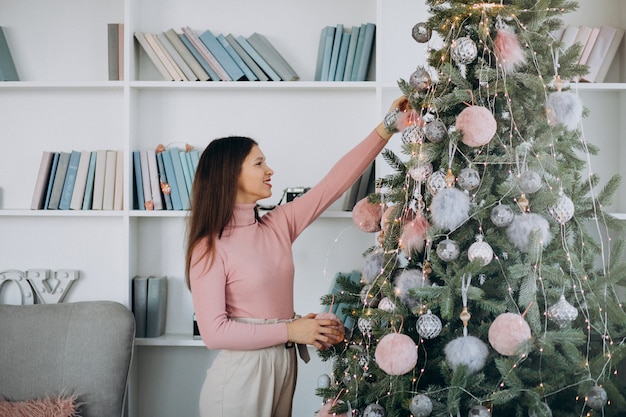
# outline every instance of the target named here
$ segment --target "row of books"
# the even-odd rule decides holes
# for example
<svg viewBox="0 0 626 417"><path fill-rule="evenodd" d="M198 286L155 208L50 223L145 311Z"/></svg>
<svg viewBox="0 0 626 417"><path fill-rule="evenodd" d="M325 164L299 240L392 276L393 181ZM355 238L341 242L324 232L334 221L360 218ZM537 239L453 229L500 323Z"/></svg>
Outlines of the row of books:
<svg viewBox="0 0 626 417"><path fill-rule="evenodd" d="M579 59L579 64L588 65L588 72L576 81L591 82L603 82L612 63L624 35L624 29L610 26L592 27L567 25L555 37L560 40L563 50L567 49L577 43L581 45L581 51Z"/></svg>
<svg viewBox="0 0 626 417"><path fill-rule="evenodd" d="M94 151L79 151L63 152L43 151L31 204L31 210L123 210L123 151L102 149Z"/></svg>
<svg viewBox="0 0 626 417"><path fill-rule="evenodd" d="M375 23L365 23L358 26L347 27L340 23L335 26L327 26L322 29L319 44L315 76L315 81L365 81L369 68L374 45L375 33Z"/></svg>
<svg viewBox="0 0 626 417"><path fill-rule="evenodd" d="M0 81L19 81L19 79L9 47L5 35L3 27L0 26Z"/></svg>
<svg viewBox="0 0 626 417"><path fill-rule="evenodd" d="M136 337L141 338L151 338L158 337L164 334L165 330L167 310L167 290L168 284L167 277L163 276L135 276L132 280L132 311L135 317L136 328Z"/></svg>
<svg viewBox="0 0 626 417"><path fill-rule="evenodd" d="M199 35L187 26L182 28L182 33L178 33L173 28L161 33L134 32L134 37L165 80L174 81L295 81L300 77L267 38L263 35L256 32L247 37L230 34L214 34L209 30L205 30Z"/></svg>
<svg viewBox="0 0 626 417"><path fill-rule="evenodd" d="M172 145L167 149L160 144L156 149L140 150L133 151L133 176L134 180L133 203L135 209L144 210L190 210L190 194L194 176L199 160L199 151L188 145L184 150Z"/></svg>

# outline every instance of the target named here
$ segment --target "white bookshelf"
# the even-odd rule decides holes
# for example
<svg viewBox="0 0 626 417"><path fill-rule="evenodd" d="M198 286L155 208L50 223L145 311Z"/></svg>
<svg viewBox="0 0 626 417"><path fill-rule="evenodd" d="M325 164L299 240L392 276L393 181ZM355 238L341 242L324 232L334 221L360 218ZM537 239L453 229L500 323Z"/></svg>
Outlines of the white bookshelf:
<svg viewBox="0 0 626 417"><path fill-rule="evenodd" d="M397 79L407 78L426 57L425 47L411 39L411 27L428 17L424 2L413 0L244 0L228 1L206 0L59 0L0 0L0 25L4 27L21 81L0 83L0 133L5 149L0 155L0 227L5 237L0 244L0 269L79 269L81 274L64 301L111 299L130 306L130 279L136 275L161 274L169 277L168 311L165 337L137 340L128 401L131 417L197 416L197 396L214 353L192 338L192 309L190 295L183 283L185 212L168 211L148 212L129 209L133 184L130 154L133 150L186 142L202 150L211 139L230 134L248 135L256 138L276 173L273 180L275 195L263 203L276 204L283 188L314 185L339 157L368 133L383 116L392 100L399 95ZM162 82L159 74L133 41L133 31L158 32L185 26L247 36L256 31L265 34L302 78L295 82ZM125 155L123 211L28 211L42 151L96 150L105 148L122 150ZM361 252L376 241L374 237L356 230L348 212L329 210L298 239L293 249L296 263L295 302L298 313L320 312L319 298L329 290L334 274L361 267ZM626 147L619 142L626 131L622 115L626 109L626 55L623 44L604 84L578 85L581 98L592 114L584 121L585 139L599 146L602 152L591 163L605 181L614 171L625 172ZM366 22L376 23L376 46L367 82L313 82L320 30L327 25L359 25ZM582 1L579 10L565 18L571 24L626 26L626 3L620 0ZM312 350L313 363L300 366L294 416L314 415L321 401L314 395L318 376L329 369ZM124 81L107 81L107 23L125 23ZM626 189L623 185L611 210L626 213ZM382 158L377 166L379 176L390 172ZM391 142L390 148L399 151L399 139Z"/></svg>

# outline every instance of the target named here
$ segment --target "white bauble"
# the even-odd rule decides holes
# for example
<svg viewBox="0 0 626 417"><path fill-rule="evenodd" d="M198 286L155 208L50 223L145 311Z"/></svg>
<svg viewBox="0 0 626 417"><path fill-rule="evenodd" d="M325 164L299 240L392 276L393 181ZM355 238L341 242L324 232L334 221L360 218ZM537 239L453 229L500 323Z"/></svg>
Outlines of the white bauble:
<svg viewBox="0 0 626 417"><path fill-rule="evenodd" d="M327 374L323 374L318 377L317 383L317 387L322 389L329 388L331 384L331 379L329 375Z"/></svg>
<svg viewBox="0 0 626 417"><path fill-rule="evenodd" d="M459 187L465 190L472 190L476 188L480 185L480 176L477 170L471 167L467 167L462 169L457 178L457 183Z"/></svg>
<svg viewBox="0 0 626 417"><path fill-rule="evenodd" d="M385 409L380 405L375 403L371 403L373 404L370 404L364 409L362 417L385 417Z"/></svg>
<svg viewBox="0 0 626 417"><path fill-rule="evenodd" d="M469 37L461 37L454 40L451 45L451 57L457 64L462 65L470 64L476 59L477 55L477 47L474 41Z"/></svg>
<svg viewBox="0 0 626 417"><path fill-rule="evenodd" d="M420 336L426 339L432 339L438 336L442 329L442 322L436 315L432 314L431 310L428 310L426 314L421 315L417 321L416 326L417 331Z"/></svg>
<svg viewBox="0 0 626 417"><path fill-rule="evenodd" d="M449 262L457 259L460 253L460 248L457 242L453 240L449 239L445 239L438 243L436 251L439 258L445 262Z"/></svg>
<svg viewBox="0 0 626 417"><path fill-rule="evenodd" d="M526 170L520 175L517 181L519 187L522 192L526 194L531 194L537 192L542 186L542 181L541 177L537 172L530 170Z"/></svg>
<svg viewBox="0 0 626 417"><path fill-rule="evenodd" d="M430 398L424 394L416 394L412 399L409 408L414 417L428 417L432 412L433 407L432 402Z"/></svg>
<svg viewBox="0 0 626 417"><path fill-rule="evenodd" d="M552 216L558 223L562 225L566 223L573 217L575 210L574 204L570 198L564 194L561 193L555 205L548 207L548 210Z"/></svg>
<svg viewBox="0 0 626 417"><path fill-rule="evenodd" d="M408 172L410 177L417 182L423 182L429 177L433 170L432 163L426 163L418 166L419 167L411 168Z"/></svg>
<svg viewBox="0 0 626 417"><path fill-rule="evenodd" d="M492 248L488 243L484 241L482 235L479 235L476 242L471 245L468 250L468 258L470 262L477 258L482 260L483 266L485 266L489 264L493 258L494 253Z"/></svg>
<svg viewBox="0 0 626 417"><path fill-rule="evenodd" d="M426 124L423 128L423 132L426 137L430 142L435 143L439 143L446 139L447 135L447 128L441 120L438 119L433 121Z"/></svg>
<svg viewBox="0 0 626 417"><path fill-rule="evenodd" d="M505 227L509 225L513 220L515 215L512 209L508 205L499 204L492 209L490 216L491 221L498 227Z"/></svg>
<svg viewBox="0 0 626 417"><path fill-rule="evenodd" d="M447 186L445 178L446 176L443 171L438 170L432 173L429 177L427 181L427 186L428 190L433 197L441 190L446 188Z"/></svg>

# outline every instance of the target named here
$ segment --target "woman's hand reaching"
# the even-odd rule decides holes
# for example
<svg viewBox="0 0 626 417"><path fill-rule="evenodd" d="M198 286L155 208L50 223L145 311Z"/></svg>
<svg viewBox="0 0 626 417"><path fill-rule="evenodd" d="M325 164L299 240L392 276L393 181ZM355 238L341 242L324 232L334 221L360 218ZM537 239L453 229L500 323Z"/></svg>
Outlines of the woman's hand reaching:
<svg viewBox="0 0 626 417"><path fill-rule="evenodd" d="M401 96L393 101L388 112L383 120L376 128L377 133L385 140L388 140L392 135L400 130L401 125L405 124L406 120L404 119L408 118L408 111L411 108L410 103L405 96Z"/></svg>
<svg viewBox="0 0 626 417"><path fill-rule="evenodd" d="M309 344L319 349L323 349L329 346L337 343L343 340L344 334L343 325L339 326L338 321L331 318L316 318L316 315L311 313L304 317L295 320L287 324L288 336L288 341L300 344Z"/></svg>

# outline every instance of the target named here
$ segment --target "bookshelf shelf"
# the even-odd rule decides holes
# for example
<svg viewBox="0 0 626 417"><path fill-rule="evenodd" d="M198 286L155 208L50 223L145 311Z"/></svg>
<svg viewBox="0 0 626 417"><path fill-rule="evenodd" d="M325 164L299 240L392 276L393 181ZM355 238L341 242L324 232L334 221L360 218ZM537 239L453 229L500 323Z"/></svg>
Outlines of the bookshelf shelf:
<svg viewBox="0 0 626 417"><path fill-rule="evenodd" d="M303 0L240 1L196 0L96 0L90 2L31 0L0 0L0 26L5 27L21 82L0 82L0 136L6 144L0 158L0 226L7 235L17 237L0 243L4 269L77 267L83 275L64 301L106 298L131 306L130 279L137 275L159 274L169 276L168 311L165 337L139 340L129 395L129 417L184 415L197 415L197 397L189 386L200 387L203 375L192 375L183 388L165 385L174 364L188 370L204 366L216 355L191 337L191 298L184 284L184 211L147 211L130 209L133 179L131 158L127 157L124 164L124 209L119 211L82 211L28 210L42 151L116 149L128 156L133 150L154 148L158 144L190 144L202 150L211 139L232 134L250 135L258 140L274 172L274 190L317 183L334 161L374 127L400 92L397 82L425 63L425 46L412 41L411 27L429 16L422 0ZM133 31L157 32L185 27L248 35L255 31L266 35L300 75L300 81L260 82L164 81L134 40ZM349 212L330 209L297 239L294 249L296 266L295 301L299 314L321 311L318 297L327 293L335 273L361 268L363 251L375 243L375 237L356 230ZM622 45L604 84L573 84L591 115L583 121L587 140L601 149L600 155L592 158L592 166L604 181L616 171L626 174L626 147L619 139L626 135L623 115L626 110L626 41ZM321 28L340 23L350 26L368 22L376 22L376 42L367 82L313 82ZM626 9L622 0L604 0L601 8L592 0L579 0L581 8L566 19L568 24L598 26L604 24L626 27ZM124 22L124 81L107 81L107 23ZM314 395L318 368L313 368L298 381L294 415L312 415L319 407L320 399ZM622 186L611 209L619 219L626 219L626 184ZM379 177L393 172L381 157L375 166ZM401 143L395 139L387 146L399 154ZM277 190L269 203L274 204L281 198ZM137 388L150 380L150 390ZM183 347L197 347L191 356ZM165 364L158 350L167 351Z"/></svg>

